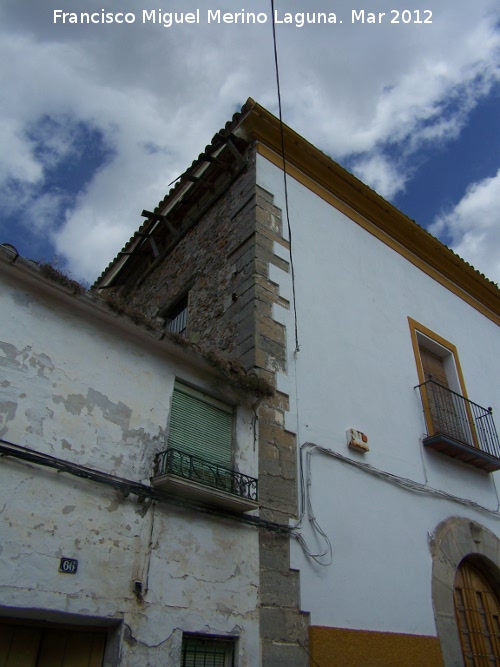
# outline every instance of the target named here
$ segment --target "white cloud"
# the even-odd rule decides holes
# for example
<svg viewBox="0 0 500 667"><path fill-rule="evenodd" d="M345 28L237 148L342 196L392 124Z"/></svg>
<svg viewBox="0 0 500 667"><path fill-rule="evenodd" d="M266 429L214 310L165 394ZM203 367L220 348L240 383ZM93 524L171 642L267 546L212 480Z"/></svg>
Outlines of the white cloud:
<svg viewBox="0 0 500 667"><path fill-rule="evenodd" d="M450 239L449 244L455 252L496 283L500 285L500 168L495 176L481 181L470 186L464 196L452 210L437 217L430 230L434 234Z"/></svg>
<svg viewBox="0 0 500 667"><path fill-rule="evenodd" d="M3 102L0 106L0 188L4 184L3 204L18 207L20 191L27 203L39 197L37 225L52 234L56 249L67 261L73 274L93 280L140 224L140 210L153 207L165 194L168 182L184 170L249 95L275 112L277 99L270 23L262 26L179 26L167 29L160 25L106 26L63 26L52 24L53 0L27 0L4 6L0 20L0 59L9 64L0 75ZM496 0L441 0L434 11L433 25L350 25L352 2L338 0L334 9L345 23L335 26L277 27L284 121L335 158L349 159L363 180L389 198L405 187L413 171L412 155L421 148L457 137L474 107L496 81L500 34L495 23ZM95 172L69 208L63 193L43 192L47 171L75 150L75 137L61 132L45 138L47 151L41 155L28 132L44 118L67 119L97 129L113 156ZM201 4L193 0L171 0L168 11L189 11ZM268 0L239 3L237 9L270 12ZM140 13L147 1L121 0L119 10ZM306 11L332 11L327 0L311 0ZM282 11L305 11L301 0L288 0ZM385 0L371 0L370 11L388 10ZM101 11L99 0L86 0L84 11ZM76 0L65 0L65 11L81 11ZM62 209L62 226L53 227L54 211ZM236 12L234 4L227 0L216 7ZM408 7L418 9L421 3L409 0ZM392 165L386 155L398 154Z"/></svg>
<svg viewBox="0 0 500 667"><path fill-rule="evenodd" d="M353 164L353 170L360 179L371 186L373 189L386 198L391 198L405 186L406 177L403 170L398 169L397 165L393 160L389 160L382 155L378 154L374 154L361 158Z"/></svg>
<svg viewBox="0 0 500 667"><path fill-rule="evenodd" d="M0 183L4 183L11 178L29 183L33 183L37 181L42 177L43 171L42 165L35 159L32 153L31 147L22 135L20 126L12 119L4 117L3 121L0 125L0 145L5 158L0 161Z"/></svg>

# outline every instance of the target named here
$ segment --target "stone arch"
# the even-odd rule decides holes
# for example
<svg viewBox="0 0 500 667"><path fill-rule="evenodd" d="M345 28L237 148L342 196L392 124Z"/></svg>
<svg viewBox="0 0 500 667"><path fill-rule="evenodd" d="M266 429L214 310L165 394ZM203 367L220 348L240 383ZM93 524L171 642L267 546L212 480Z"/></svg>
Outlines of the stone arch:
<svg viewBox="0 0 500 667"><path fill-rule="evenodd" d="M464 667L459 634L455 616L453 589L456 572L461 561L466 558L475 564L485 575L500 598L500 539L485 527L474 521L452 516L439 524L430 540L430 546L433 559L432 578L432 598L437 631L440 642L445 667Z"/></svg>

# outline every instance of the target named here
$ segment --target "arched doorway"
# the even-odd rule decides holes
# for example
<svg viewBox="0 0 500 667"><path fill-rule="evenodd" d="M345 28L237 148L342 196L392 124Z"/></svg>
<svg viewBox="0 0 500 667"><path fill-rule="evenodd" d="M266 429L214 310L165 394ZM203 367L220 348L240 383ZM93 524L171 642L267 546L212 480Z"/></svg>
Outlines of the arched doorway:
<svg viewBox="0 0 500 667"><path fill-rule="evenodd" d="M450 517L437 526L434 534L430 535L429 544L433 560L432 573L432 595L437 633L440 641L444 666L449 667L478 667L500 665L500 656L493 652L494 658L490 659L487 652L481 653L483 648L475 649L479 641L479 628L484 628L484 623L492 625L495 631L488 630L489 635L493 634L498 647L500 640L498 629L498 602L500 598L500 539L488 529L475 521L457 517ZM481 606L489 605L491 617L488 619L480 613ZM479 574L479 581L475 578L471 580L471 568ZM467 657L471 652L466 641L471 643L473 658ZM491 600L490 595L496 602L496 610ZM471 630L467 624L467 615L469 620ZM464 627L468 633L464 641L465 631Z"/></svg>
<svg viewBox="0 0 500 667"><path fill-rule="evenodd" d="M458 567L455 578L454 589L455 614L459 631L465 667L493 667L500 664L500 604L494 590L478 567L473 564L469 559L464 559Z"/></svg>

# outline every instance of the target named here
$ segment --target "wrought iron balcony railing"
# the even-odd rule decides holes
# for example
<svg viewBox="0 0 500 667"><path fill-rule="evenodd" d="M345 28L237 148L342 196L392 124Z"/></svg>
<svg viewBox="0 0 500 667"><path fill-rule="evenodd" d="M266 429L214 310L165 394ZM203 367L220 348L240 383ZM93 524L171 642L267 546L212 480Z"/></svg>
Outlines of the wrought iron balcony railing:
<svg viewBox="0 0 500 667"><path fill-rule="evenodd" d="M428 437L423 441L425 445L443 453L490 472L500 469L500 443L494 422L491 408L484 408L433 380L418 385L421 396L426 420Z"/></svg>
<svg viewBox="0 0 500 667"><path fill-rule="evenodd" d="M188 453L169 447L167 450L157 454L155 464L155 476L172 475L229 494L236 496L241 499L256 503L258 499L258 480L238 472L210 462Z"/></svg>

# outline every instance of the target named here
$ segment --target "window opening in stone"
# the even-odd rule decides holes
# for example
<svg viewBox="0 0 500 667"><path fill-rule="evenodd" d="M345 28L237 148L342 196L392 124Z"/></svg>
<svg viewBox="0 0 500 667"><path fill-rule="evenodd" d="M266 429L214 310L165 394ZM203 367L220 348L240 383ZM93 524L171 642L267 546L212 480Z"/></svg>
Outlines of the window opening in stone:
<svg viewBox="0 0 500 667"><path fill-rule="evenodd" d="M163 315L165 319L165 327L168 332L185 336L187 327L188 311L189 291L183 297L174 303Z"/></svg>
<svg viewBox="0 0 500 667"><path fill-rule="evenodd" d="M234 640L230 640L191 635L184 635L183 639L181 667L234 667Z"/></svg>

